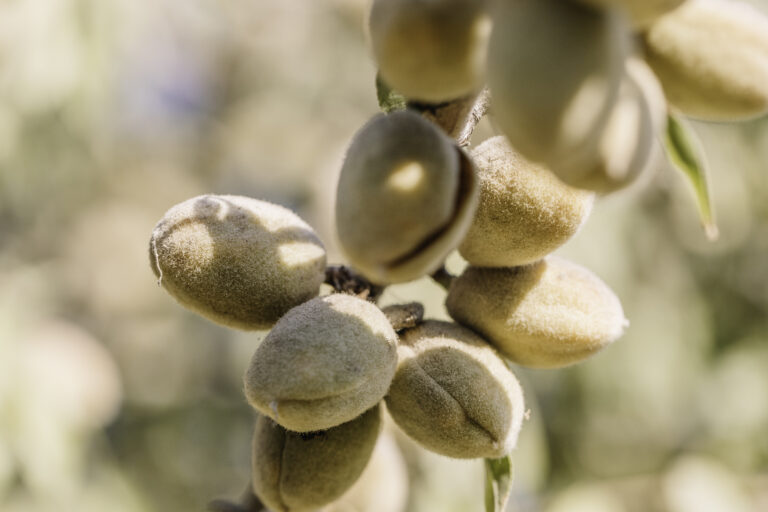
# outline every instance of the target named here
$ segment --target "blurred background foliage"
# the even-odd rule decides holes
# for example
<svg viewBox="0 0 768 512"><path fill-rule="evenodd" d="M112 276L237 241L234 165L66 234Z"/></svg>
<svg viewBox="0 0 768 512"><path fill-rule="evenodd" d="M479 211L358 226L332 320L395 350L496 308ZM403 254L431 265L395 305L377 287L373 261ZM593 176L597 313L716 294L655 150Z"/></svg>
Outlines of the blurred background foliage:
<svg viewBox="0 0 768 512"><path fill-rule="evenodd" d="M0 5L0 509L7 512L70 511L151 512L202 510L211 497L239 495L248 479L252 414L241 393L241 375L264 333L235 332L211 324L179 307L156 283L148 265L147 244L153 225L171 205L205 192L245 194L290 206L316 227L328 247L331 262L341 261L334 238L332 211L336 174L350 136L377 110L373 67L364 36L365 0L254 0L246 2L199 0L1 0ZM768 510L768 121L761 119L737 125L694 124L707 149L721 239L708 244L700 228L690 190L662 159L646 184L601 200L583 231L560 252L591 268L617 291L632 325L622 340L581 366L555 371L518 370L532 411L513 459L516 478L510 512L734 512ZM457 461L424 452L392 428L379 464L371 468L373 493L365 510L416 511L479 511L482 507L482 469L478 461ZM427 280L389 288L384 303L421 298L431 316L445 318L442 290ZM475 135L475 144L494 132L486 121ZM752 2L768 12L768 2Z"/></svg>

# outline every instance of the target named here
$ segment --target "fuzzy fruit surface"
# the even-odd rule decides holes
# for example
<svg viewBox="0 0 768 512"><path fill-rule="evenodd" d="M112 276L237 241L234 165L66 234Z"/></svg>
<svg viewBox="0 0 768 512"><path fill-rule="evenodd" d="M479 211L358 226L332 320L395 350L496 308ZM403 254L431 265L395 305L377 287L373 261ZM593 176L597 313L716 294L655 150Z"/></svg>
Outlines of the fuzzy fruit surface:
<svg viewBox="0 0 768 512"><path fill-rule="evenodd" d="M426 448L440 454L457 458L498 458L511 452L517 441L525 410L522 390L516 378L491 346L470 330L450 322L426 321L417 327L405 330L401 335L398 368L386 399L387 407L396 423L411 437Z"/></svg>
<svg viewBox="0 0 768 512"><path fill-rule="evenodd" d="M288 431L267 417L259 414L255 425L252 447L252 468L254 492L270 509L279 512L306 512L314 510L335 500L344 494L361 475L373 452L380 429L380 406L377 405L355 419L328 430L306 433L299 433Z"/></svg>
<svg viewBox="0 0 768 512"><path fill-rule="evenodd" d="M715 121L741 120L763 115L768 109L768 17L747 3L712 0L689 0L681 7L662 17L649 27L644 37L647 61L659 78L669 103L688 116Z"/></svg>
<svg viewBox="0 0 768 512"><path fill-rule="evenodd" d="M338 293L314 299L291 310L279 321L256 350L244 379L245 396L252 406L287 429L299 432L307 432L330 428L353 419L372 407L384 397L393 377L397 362L396 344L397 336L384 314L373 304L350 295Z"/></svg>
<svg viewBox="0 0 768 512"><path fill-rule="evenodd" d="M448 253L456 247L466 232L477 204L477 183L474 166L464 152L437 127L413 111L400 111L374 117L356 134L347 152L339 178L336 201L336 222L339 240L348 260L366 277L375 283L395 283L416 279L436 269Z"/></svg>
<svg viewBox="0 0 768 512"><path fill-rule="evenodd" d="M544 167L527 161L512 148L503 136L497 136L485 141L474 149L471 154L477 168L480 193L479 205L468 233L459 247L460 254L471 264L478 266L501 267L521 265L531 263L547 255L571 238L585 222L592 208L594 194L565 185L550 171Z"/></svg>
<svg viewBox="0 0 768 512"><path fill-rule="evenodd" d="M163 287L183 306L215 322L232 327L249 330L270 328L287 310L318 295L324 276L326 261L325 248L311 227L289 209L268 202L241 196L223 195L203 195L185 201L169 209L153 230L149 246L151 267Z"/></svg>
<svg viewBox="0 0 768 512"><path fill-rule="evenodd" d="M619 299L606 284L586 268L558 257L551 256L528 266L509 268L489 268L469 267L451 286L446 301L447 310L455 321L480 333L506 357L517 364L538 368L557 368L580 362L610 344L621 336L627 324Z"/></svg>

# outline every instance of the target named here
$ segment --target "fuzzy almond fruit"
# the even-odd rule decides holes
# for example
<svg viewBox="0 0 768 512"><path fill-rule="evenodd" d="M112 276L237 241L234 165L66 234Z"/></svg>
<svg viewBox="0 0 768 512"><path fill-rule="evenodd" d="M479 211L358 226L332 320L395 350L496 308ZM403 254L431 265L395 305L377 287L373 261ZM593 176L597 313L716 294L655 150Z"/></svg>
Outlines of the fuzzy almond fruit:
<svg viewBox="0 0 768 512"><path fill-rule="evenodd" d="M403 282L417 279L437 269L448 254L458 245L468 229L477 205L477 183L474 166L466 154L437 127L414 112L405 110L374 117L355 136L347 152L339 179L336 201L336 226L341 247L352 265L373 282L383 284Z"/></svg>
<svg viewBox="0 0 768 512"><path fill-rule="evenodd" d="M397 363L396 334L384 314L373 303L345 294L334 294L314 299L292 309L281 318L259 346L254 354L244 379L245 396L253 407L289 430L303 432L327 429L353 419L372 407L384 397L393 377Z"/></svg>
<svg viewBox="0 0 768 512"><path fill-rule="evenodd" d="M660 80L669 103L688 116L710 121L729 121L747 119L765 114L768 109L768 17L753 6L739 1L707 0L688 0L684 5L655 21L644 35L646 59Z"/></svg>
<svg viewBox="0 0 768 512"><path fill-rule="evenodd" d="M455 321L479 333L499 350L503 356L520 365L538 368L557 368L580 362L610 344L621 336L627 324L620 301L608 286L590 271L579 265L557 257L550 256L534 264L511 268L489 268L469 267L451 285L446 302L447 311Z"/></svg>
<svg viewBox="0 0 768 512"><path fill-rule="evenodd" d="M574 2L559 0L498 0L494 28L489 47L488 75L495 119L512 146L528 160L544 164L554 172L571 172L592 164L597 157L600 142L597 134L602 133L618 94L626 57L631 49L629 28L622 12L616 9L597 9Z"/></svg>
<svg viewBox="0 0 768 512"><path fill-rule="evenodd" d="M369 23L371 44L381 75L386 83L408 98L424 102L438 103L471 94L482 86L484 79L487 45L491 30L491 22L488 10L488 0L451 0L429 1L397 0L375 0L370 13Z"/></svg>
<svg viewBox="0 0 768 512"><path fill-rule="evenodd" d="M440 454L456 458L498 458L510 453L516 444L525 412L522 390L516 378L494 349L476 334L468 329L453 323L437 321L426 321L417 327L405 330L401 335L398 368L386 398L387 407L392 417L405 433L426 448Z"/></svg>
<svg viewBox="0 0 768 512"><path fill-rule="evenodd" d="M313 511L341 497L360 477L373 452L380 429L380 405L375 406L355 419L330 429L306 433L290 432L266 416L258 415L253 436L252 452L253 491L274 512L306 512Z"/></svg>
<svg viewBox="0 0 768 512"><path fill-rule="evenodd" d="M183 306L215 322L228 326L248 330L269 328L288 310L317 296L325 276L326 254L324 246L311 227L289 209L264 201L241 196L209 194L195 197L172 207L157 224L150 239L150 264L161 285Z"/></svg>
<svg viewBox="0 0 768 512"><path fill-rule="evenodd" d="M470 264L478 266L501 267L528 264L540 259L562 245L576 233L587 219L592 207L594 194L565 185L547 168L527 161L512 148L502 135L484 141L470 153L477 168L480 193L479 205L470 228L459 248L459 252Z"/></svg>

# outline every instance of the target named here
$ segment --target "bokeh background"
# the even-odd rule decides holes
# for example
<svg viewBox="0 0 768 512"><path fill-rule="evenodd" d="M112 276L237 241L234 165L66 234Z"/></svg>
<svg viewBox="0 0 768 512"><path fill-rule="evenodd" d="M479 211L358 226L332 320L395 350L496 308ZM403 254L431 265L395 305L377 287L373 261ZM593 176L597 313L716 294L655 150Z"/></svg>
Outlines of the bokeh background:
<svg viewBox="0 0 768 512"><path fill-rule="evenodd" d="M377 111L373 64L365 43L364 20L367 0L142 0L1 0L0 5L0 511L163 512L202 510L212 497L238 497L248 480L252 413L241 394L241 375L264 333L236 332L210 323L182 309L157 284L148 264L148 238L155 223L171 205L205 192L249 195L291 207L318 229L333 263L342 261L334 238L332 210L335 182L344 150L353 133ZM699 226L692 196L681 177L662 161L646 184L601 200L581 233L560 252L592 269L619 294L631 325L623 339L579 367L553 371L516 370L524 385L531 413L514 456L515 480L510 512L754 512L768 508L768 120L762 119L736 125L694 124L706 147L721 238L709 244ZM452 460L421 451L395 430L389 428L369 488L372 504L343 511L482 511L483 474L480 462ZM389 288L385 302L421 299L432 317L445 318L440 287L426 280ZM486 121L475 134L474 143L494 133Z"/></svg>

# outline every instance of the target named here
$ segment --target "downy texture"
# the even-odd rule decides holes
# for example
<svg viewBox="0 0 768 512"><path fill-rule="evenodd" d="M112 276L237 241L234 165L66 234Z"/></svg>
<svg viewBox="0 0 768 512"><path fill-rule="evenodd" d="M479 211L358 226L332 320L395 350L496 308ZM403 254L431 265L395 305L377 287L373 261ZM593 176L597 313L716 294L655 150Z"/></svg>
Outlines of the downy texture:
<svg viewBox="0 0 768 512"><path fill-rule="evenodd" d="M557 248L573 236L586 220L592 207L594 195L565 185L547 169L540 165L530 163L513 150L502 135L484 141L470 153L477 168L480 193L479 205L468 233L459 247L460 254L472 265L496 267L522 265L536 261Z"/></svg>
<svg viewBox="0 0 768 512"><path fill-rule="evenodd" d="M467 156L438 128L413 111L400 111L376 116L357 133L348 150L339 179L336 202L336 220L339 240L345 253L355 268L372 281L379 283L403 282L416 279L436 269L451 250L456 247L468 228L477 203L477 187L474 167Z"/></svg>
<svg viewBox="0 0 768 512"><path fill-rule="evenodd" d="M150 265L163 287L182 305L217 323L243 329L265 329L271 327L286 311L318 295L325 271L326 253L323 245L309 225L291 211L281 206L247 197L227 195L204 195L190 199L171 208L153 230L150 242Z"/></svg>
<svg viewBox="0 0 768 512"><path fill-rule="evenodd" d="M380 406L378 405L353 420L327 430L307 433L289 432L266 416L257 416L252 445L252 475L254 492L269 509L278 512L293 512L312 511L335 500L344 494L361 475L372 454L380 429Z"/></svg>
<svg viewBox="0 0 768 512"><path fill-rule="evenodd" d="M404 331L401 336L398 369L386 398L387 407L392 417L405 433L428 449L447 456L458 458L496 458L509 454L516 444L525 411L522 390L516 378L491 346L470 330L453 323L436 321L427 321L416 327Z"/></svg>
<svg viewBox="0 0 768 512"><path fill-rule="evenodd" d="M454 281L447 296L446 307L454 320L480 333L504 355L514 362L524 366L543 368L556 368L576 363L595 353L621 336L627 323L619 300L606 284L585 268L561 258L551 256L528 266L509 268L488 268L468 267L463 274Z"/></svg>
<svg viewBox="0 0 768 512"><path fill-rule="evenodd" d="M289 430L304 432L330 428L353 419L382 399L389 386L397 364L396 334L384 315L376 306L364 300L345 294L333 294L314 299L291 310L276 324L255 352L244 379L245 395L251 405Z"/></svg>
<svg viewBox="0 0 768 512"><path fill-rule="evenodd" d="M653 23L645 34L646 58L660 80L669 103L686 115L706 120L722 121L746 119L764 114L768 108L768 18L755 8L743 2L716 0L688 0L685 4Z"/></svg>

